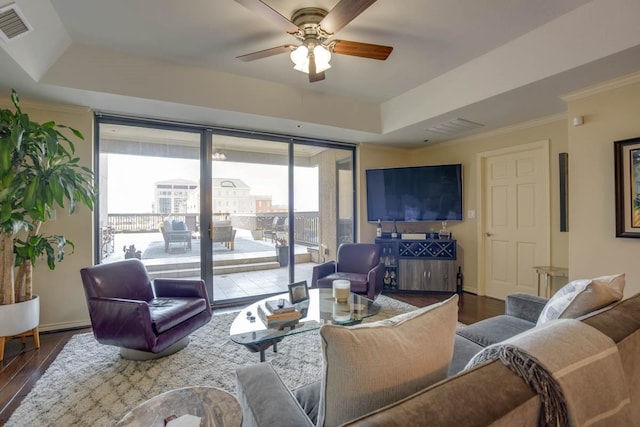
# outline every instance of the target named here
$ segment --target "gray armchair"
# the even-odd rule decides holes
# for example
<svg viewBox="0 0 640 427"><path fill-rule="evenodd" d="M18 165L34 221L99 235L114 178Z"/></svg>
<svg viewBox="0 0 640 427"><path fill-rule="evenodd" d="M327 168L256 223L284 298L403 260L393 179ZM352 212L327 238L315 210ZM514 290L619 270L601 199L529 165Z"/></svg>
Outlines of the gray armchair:
<svg viewBox="0 0 640 427"><path fill-rule="evenodd" d="M380 262L380 246L376 244L362 243L345 243L340 245L337 252L337 261L331 261L313 266L311 287L331 288L333 280L344 279L351 281L351 292L360 294L372 300L382 292L383 284L384 265Z"/></svg>

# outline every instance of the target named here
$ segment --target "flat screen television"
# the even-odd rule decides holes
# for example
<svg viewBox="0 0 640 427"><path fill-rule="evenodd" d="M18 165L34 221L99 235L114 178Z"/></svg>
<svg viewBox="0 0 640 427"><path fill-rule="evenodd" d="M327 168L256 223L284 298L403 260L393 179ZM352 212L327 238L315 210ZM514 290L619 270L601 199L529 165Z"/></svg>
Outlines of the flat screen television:
<svg viewBox="0 0 640 427"><path fill-rule="evenodd" d="M379 220L385 221L461 221L463 217L463 203L462 164L440 165L378 169L366 169L367 207L367 218L370 223Z"/></svg>

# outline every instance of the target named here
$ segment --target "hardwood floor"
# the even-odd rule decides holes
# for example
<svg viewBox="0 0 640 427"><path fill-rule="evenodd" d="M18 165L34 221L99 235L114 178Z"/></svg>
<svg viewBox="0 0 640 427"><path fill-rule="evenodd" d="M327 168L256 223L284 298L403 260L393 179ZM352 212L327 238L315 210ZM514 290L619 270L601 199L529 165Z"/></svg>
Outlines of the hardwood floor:
<svg viewBox="0 0 640 427"><path fill-rule="evenodd" d="M20 404L22 400L28 393L35 383L46 370L72 336L77 333L89 332L90 328L77 330L40 334L40 349L34 350L32 338L26 338L26 344L22 344L20 339L15 339L5 344L4 361L0 363L0 425L4 425L12 413Z"/></svg>
<svg viewBox="0 0 640 427"><path fill-rule="evenodd" d="M41 346L39 350L34 350L32 338L28 338L24 346L19 339L11 340L5 347L4 362L0 362L0 426L4 425L35 383L46 370L68 341L74 334L90 332L89 328L76 330L46 333L41 333L40 338ZM504 301L465 293L461 297L459 304L459 321L468 324L504 313ZM386 295L418 307L423 307L446 299L450 295L393 294Z"/></svg>
<svg viewBox="0 0 640 427"><path fill-rule="evenodd" d="M503 300L486 297L480 297L474 294L467 293L463 293L459 301L459 307L458 320L465 324L470 324L487 318L496 316L504 313L505 309L505 304ZM451 294L437 295L407 294L396 294L392 295L386 294L386 295L418 307L423 307L443 300L449 297Z"/></svg>

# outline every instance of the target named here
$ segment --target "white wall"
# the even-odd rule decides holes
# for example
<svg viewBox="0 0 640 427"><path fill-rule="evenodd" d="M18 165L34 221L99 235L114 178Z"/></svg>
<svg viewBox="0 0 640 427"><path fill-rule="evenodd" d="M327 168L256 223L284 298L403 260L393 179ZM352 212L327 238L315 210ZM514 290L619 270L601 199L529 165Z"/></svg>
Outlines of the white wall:
<svg viewBox="0 0 640 427"><path fill-rule="evenodd" d="M625 298L640 291L640 238L615 238L614 160L614 141L640 137L640 73L636 74L567 97L569 122L575 116L584 116L584 125L576 127L569 125L569 224L570 228L569 251L569 278L585 278L622 272L626 274Z"/></svg>

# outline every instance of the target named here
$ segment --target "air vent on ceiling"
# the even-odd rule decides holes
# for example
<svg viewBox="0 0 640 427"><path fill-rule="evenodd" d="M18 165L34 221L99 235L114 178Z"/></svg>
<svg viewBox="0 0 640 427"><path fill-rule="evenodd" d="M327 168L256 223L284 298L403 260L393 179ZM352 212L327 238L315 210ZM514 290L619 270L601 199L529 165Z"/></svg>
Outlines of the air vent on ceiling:
<svg viewBox="0 0 640 427"><path fill-rule="evenodd" d="M476 129L485 125L464 119L457 118L455 119L441 123L432 127L425 129L428 131L442 134L452 136L450 135L455 135L475 129Z"/></svg>
<svg viewBox="0 0 640 427"><path fill-rule="evenodd" d="M7 41L26 33L30 31L31 28L15 3L10 4L0 8L0 36Z"/></svg>

